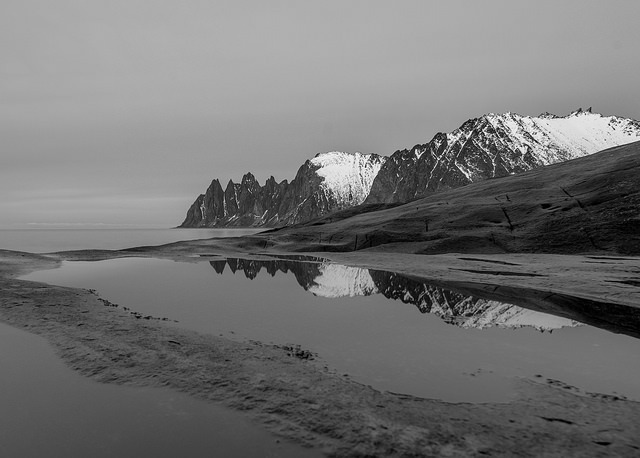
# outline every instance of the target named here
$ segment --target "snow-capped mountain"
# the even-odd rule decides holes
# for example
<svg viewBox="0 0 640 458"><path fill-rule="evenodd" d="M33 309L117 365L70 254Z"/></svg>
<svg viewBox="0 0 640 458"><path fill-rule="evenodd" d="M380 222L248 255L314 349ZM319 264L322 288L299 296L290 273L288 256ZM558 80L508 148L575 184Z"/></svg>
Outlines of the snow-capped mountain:
<svg viewBox="0 0 640 458"><path fill-rule="evenodd" d="M432 313L446 322L460 327L481 329L491 327L513 328L530 327L543 331L580 325L576 321L527 309L514 305L467 295L417 281L395 273L340 265L327 262L304 262L281 259L275 260L253 260L231 258L209 262L216 272L221 275L227 266L233 273L242 272L248 279L255 279L263 269L273 277L277 272L292 273L301 287L317 296L328 298L363 296L381 294L388 298L416 306L421 313Z"/></svg>
<svg viewBox="0 0 640 458"><path fill-rule="evenodd" d="M244 176L239 185L230 180L224 192L218 179L213 180L206 192L198 197L190 208L184 221L180 227L264 226L277 226L306 221L333 211L361 204L367 196L374 179L386 158L376 154L330 152L318 154L300 167L294 179L290 183L285 180L278 184L272 176L267 180L264 186L260 186L253 175L249 173Z"/></svg>
<svg viewBox="0 0 640 458"><path fill-rule="evenodd" d="M331 152L316 155L310 162L313 166L318 167L314 172L322 179L320 186L327 196L331 196L339 208L358 205L364 202L369 193L374 180L387 157L372 154Z"/></svg>
<svg viewBox="0 0 640 458"><path fill-rule="evenodd" d="M640 123L634 120L612 116L605 116L580 109L563 118L546 113L536 117L523 116L513 113L489 114L468 121L450 134L438 133L429 143L414 146L411 150L397 151L387 160L375 179L366 203L389 202L405 202L438 190L454 188L485 179L510 175L538 167L581 157L612 147L640 140Z"/></svg>
<svg viewBox="0 0 640 458"><path fill-rule="evenodd" d="M181 227L262 226L272 227L304 222L335 211L364 203L382 203L405 202L435 191L463 186L475 181L518 173L537 167L580 157L608 148L640 140L640 122L631 119L602 115L579 109L564 117L544 113L538 117L522 116L514 113L488 114L468 121L451 133L437 133L431 141L408 150L397 151L389 157L371 154L335 152L321 153L303 163L292 182L283 181L279 183L271 176L262 187L251 173L246 174L239 184L229 181L225 190L215 178L205 193L199 196L189 209Z"/></svg>

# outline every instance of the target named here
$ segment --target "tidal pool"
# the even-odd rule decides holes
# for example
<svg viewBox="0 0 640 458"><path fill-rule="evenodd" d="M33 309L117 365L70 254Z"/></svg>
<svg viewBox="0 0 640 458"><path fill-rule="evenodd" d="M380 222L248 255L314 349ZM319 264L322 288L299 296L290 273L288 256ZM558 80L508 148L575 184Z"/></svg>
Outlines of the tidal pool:
<svg viewBox="0 0 640 458"><path fill-rule="evenodd" d="M510 384L515 376L538 380L557 379L586 391L620 395L640 400L640 341L632 337L613 333L567 319L485 299L470 296L406 278L394 273L343 266L331 263L293 260L274 260L216 259L186 263L154 259L126 258L96 262L65 262L60 269L33 273L24 278L55 284L95 289L103 298L139 313L178 321L168 324L239 340L251 339L269 343L298 345L318 355L315 362L377 389L457 402L505 402L514 394Z"/></svg>
<svg viewBox="0 0 640 458"><path fill-rule="evenodd" d="M0 323L0 403L2 410L0 417L0 457L49 457L53 458L82 457L196 457L224 456L233 457L279 457L320 456L319 452L279 441L272 435L250 422L242 414L165 389L128 387L97 383L79 375L66 367L43 338Z"/></svg>

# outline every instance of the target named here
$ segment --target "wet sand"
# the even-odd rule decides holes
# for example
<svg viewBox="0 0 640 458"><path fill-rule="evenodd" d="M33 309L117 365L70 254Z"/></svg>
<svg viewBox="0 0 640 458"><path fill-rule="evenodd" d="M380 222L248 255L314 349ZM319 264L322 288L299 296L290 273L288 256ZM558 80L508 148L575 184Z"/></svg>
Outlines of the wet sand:
<svg viewBox="0 0 640 458"><path fill-rule="evenodd" d="M71 370L56 355L51 345L42 337L13 327L0 322L0 365L2 372L0 379L0 403L3 414L0 418L0 456L12 458L46 457L51 458L83 457L100 458L152 456L156 458L195 457L208 457L213 454L223 457L269 458L316 458L322 456L320 452L278 439L242 414L214 403L200 401L186 394L165 388L130 386L98 383Z"/></svg>
<svg viewBox="0 0 640 458"><path fill-rule="evenodd" d="M539 382L515 379L516 396L505 404L475 404L453 403L373 390L323 366L320 359L312 362L286 348L254 342L240 342L178 329L150 317L140 317L111 304L89 291L18 280L17 276L38 269L55 268L61 258L96 259L135 254L129 253L91 253L59 255L55 257L0 251L0 320L45 337L68 366L97 381L138 386L155 386L173 389L244 412L273 433L335 456L634 456L640 452L640 403L604 395L584 393L559 381L540 378ZM597 302L611 299L616 303L629 306L637 305L637 287L623 281L638 268L638 259L596 259L560 256L553 263L543 255L479 255L447 255L443 258L384 253L330 254L334 260L364 267L390 269L420 277L477 286L481 279L492 278L497 285L542 290L547 287L551 293L579 294ZM216 253L211 241L194 247L144 249L136 255L174 258ZM541 273L537 276L494 274L505 266L501 261L520 265L513 270L522 273ZM602 260L614 263L603 267Z"/></svg>

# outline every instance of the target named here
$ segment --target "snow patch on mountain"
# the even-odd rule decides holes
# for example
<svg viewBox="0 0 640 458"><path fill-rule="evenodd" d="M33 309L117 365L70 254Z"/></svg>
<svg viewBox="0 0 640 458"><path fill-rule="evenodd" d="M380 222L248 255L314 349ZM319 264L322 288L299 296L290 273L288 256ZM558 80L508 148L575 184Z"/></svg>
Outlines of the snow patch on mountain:
<svg viewBox="0 0 640 458"><path fill-rule="evenodd" d="M604 149L640 140L640 125L631 119L621 118L613 116L606 116L588 111L578 110L565 117L560 117L549 115L537 117L523 116L514 113L496 114L491 113L486 116L487 121L497 130L503 129L508 137L499 139L510 145L511 149L518 150L523 154L530 152L536 157L541 165L545 165L589 155Z"/></svg>
<svg viewBox="0 0 640 458"><path fill-rule="evenodd" d="M314 278L312 285L307 290L317 296L331 298L362 296L368 296L379 292L367 268L365 269L334 264L323 264L319 267L320 275Z"/></svg>
<svg viewBox="0 0 640 458"><path fill-rule="evenodd" d="M314 172L323 179L321 186L327 193L332 195L340 207L354 206L362 203L368 195L373 181L387 158L376 154L334 152L318 153L310 162L313 166L317 167Z"/></svg>

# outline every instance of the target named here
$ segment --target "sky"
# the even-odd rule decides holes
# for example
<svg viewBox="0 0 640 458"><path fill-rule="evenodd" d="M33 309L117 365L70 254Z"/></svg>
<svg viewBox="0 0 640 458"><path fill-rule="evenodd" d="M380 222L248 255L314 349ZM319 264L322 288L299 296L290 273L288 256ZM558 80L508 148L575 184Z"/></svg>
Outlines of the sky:
<svg viewBox="0 0 640 458"><path fill-rule="evenodd" d="M490 112L512 112L533 116L547 111L560 115L591 106L595 112L640 119L640 61L638 57L640 4L637 0L435 1L370 1L61 0L1 0L0 15L0 228L45 227L52 225L111 225L172 227L181 223L189 206L214 178L238 181L249 170L262 182L272 175L279 181L293 178L299 166L320 151L356 151L386 154L429 141L437 132L451 132L468 119Z"/></svg>

